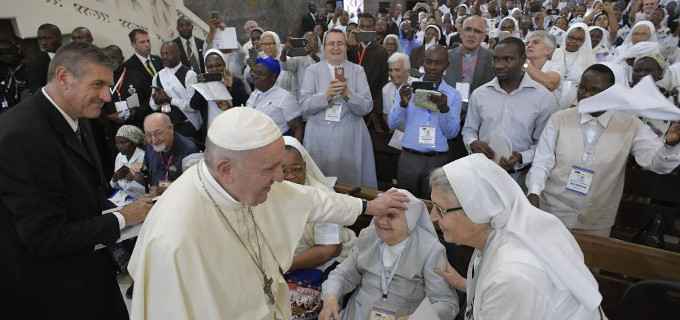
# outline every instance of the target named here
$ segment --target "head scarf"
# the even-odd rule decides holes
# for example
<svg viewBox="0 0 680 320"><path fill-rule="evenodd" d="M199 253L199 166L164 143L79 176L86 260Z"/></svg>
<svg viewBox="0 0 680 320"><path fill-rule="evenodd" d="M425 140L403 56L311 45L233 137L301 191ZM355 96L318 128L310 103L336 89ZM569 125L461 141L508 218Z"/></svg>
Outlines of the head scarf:
<svg viewBox="0 0 680 320"><path fill-rule="evenodd" d="M665 120L680 120L680 110L672 103L660 92L650 74L642 79L632 88L628 88L619 84L615 84L599 94L584 99L579 102L578 113L589 113L612 110L624 112L634 116L652 119Z"/></svg>
<svg viewBox="0 0 680 320"><path fill-rule="evenodd" d="M146 140L144 132L136 126L130 125L122 125L118 130L115 137L122 137L132 141L135 145L140 146L144 145Z"/></svg>
<svg viewBox="0 0 680 320"><path fill-rule="evenodd" d="M660 53L650 53L640 56L636 57L635 62L643 58L650 58L654 60L659 66L662 71L661 77L665 72L666 68L666 64L665 59Z"/></svg>
<svg viewBox="0 0 680 320"><path fill-rule="evenodd" d="M560 48L557 48L551 60L560 64L565 74L565 76L574 81L580 81L581 74L591 65L597 63L591 47L592 46L590 36L588 30L588 26L583 23L579 22L569 27L562 41ZM585 34L585 39L583 43L578 49L574 58L573 59L577 59L574 61L569 58L570 54L566 54L566 44L567 38L575 28L581 28Z"/></svg>
<svg viewBox="0 0 680 320"><path fill-rule="evenodd" d="M399 23L398 28L398 35L399 39L404 39L404 38L403 34L401 30L402 30L402 25L406 23L410 23L410 21L408 20L403 20Z"/></svg>
<svg viewBox="0 0 680 320"><path fill-rule="evenodd" d="M263 65L266 67L273 73L278 77L279 76L281 72L281 68L278 60L276 60L270 57L265 57L267 58L258 58L256 62L256 65Z"/></svg>
<svg viewBox="0 0 680 320"><path fill-rule="evenodd" d="M460 11L462 7L464 9L463 14L467 14L469 10L468 6L465 4L460 4L459 6L459 10L457 15L460 15L461 11Z"/></svg>
<svg viewBox="0 0 680 320"><path fill-rule="evenodd" d="M393 34L389 34L384 37L382 45L384 46L385 43L388 38L394 38L397 44L397 48L396 52L400 52L402 53L404 52L401 42L397 36Z"/></svg>
<svg viewBox="0 0 680 320"><path fill-rule="evenodd" d="M207 136L213 143L222 148L235 151L250 150L266 146L280 138L282 135L278 127L269 116L252 108L232 108L223 112L214 119L207 132Z"/></svg>
<svg viewBox="0 0 680 320"><path fill-rule="evenodd" d="M595 0L592 4L590 8L586 7L586 14L585 12L584 17L587 17L594 9L598 2L602 4L602 0ZM593 21L595 20L594 18Z"/></svg>
<svg viewBox="0 0 680 320"><path fill-rule="evenodd" d="M409 200L406 204L407 208L405 215L408 229L412 231L417 227L419 227L436 237L437 237L436 231L432 222L427 208L423 201L417 198L407 190L401 189L396 189L400 192L408 196ZM372 219L370 226L374 226L375 219Z"/></svg>
<svg viewBox="0 0 680 320"><path fill-rule="evenodd" d="M520 38L519 28L517 20L512 17L513 16L510 16L503 18L500 22L497 29L496 30L497 32L496 37L498 37L500 36L501 28L502 23L506 20L511 20L514 24L514 30L511 34L512 37Z"/></svg>
<svg viewBox="0 0 680 320"><path fill-rule="evenodd" d="M447 164L443 168L455 194L469 219L478 224L490 224L497 234L510 233L520 240L540 261L556 288L569 291L587 310L595 310L602 300L597 283L589 269L584 264L583 254L574 238L561 221L553 215L532 206L520 187L502 168L482 154L473 154ZM472 279L468 279L468 288L474 284Z"/></svg>
<svg viewBox="0 0 680 320"><path fill-rule="evenodd" d="M278 34L272 31L265 31L261 36L261 38L265 36L272 36L275 42L276 52L275 60L276 58L277 60L281 53L281 42L279 37Z"/></svg>
<svg viewBox="0 0 680 320"><path fill-rule="evenodd" d="M320 169L306 150L302 145L296 138L288 136L283 136L285 144L294 147L302 155L302 159L305 163L306 167L305 171L306 175L305 185L312 186L316 187L323 190L327 192L335 192Z"/></svg>
<svg viewBox="0 0 680 320"><path fill-rule="evenodd" d="M424 30L426 33L427 29L432 29L436 30L438 35L437 37L432 39L429 43L425 43L425 50L426 52L428 48L440 42L441 37L442 33L440 28L436 25L427 25Z"/></svg>
<svg viewBox="0 0 680 320"><path fill-rule="evenodd" d="M597 62L601 62L609 60L611 53L611 44L609 38L609 32L602 27L594 26L589 26L588 33L593 30L600 30L602 33L602 37L600 41L596 46L592 48L593 54L595 55Z"/></svg>
<svg viewBox="0 0 680 320"><path fill-rule="evenodd" d="M650 34L650 39L646 42L651 42L658 43L658 41L655 27L650 21L646 20L636 22L627 35L624 41L620 46L616 48L615 56L618 56L629 49L629 48L633 46L632 40L632 36L636 28L641 26L645 26L649 28Z"/></svg>
<svg viewBox="0 0 680 320"><path fill-rule="evenodd" d="M225 68L226 66L226 61L223 53L218 49L213 48L206 51L204 55L204 63L207 63L207 57L211 54L215 54L219 56L225 64Z"/></svg>
<svg viewBox="0 0 680 320"><path fill-rule="evenodd" d="M615 83L621 85L625 87L629 87L630 86L628 80L626 70L619 64L614 63L609 61L605 62L601 62L598 64L601 64L609 68L613 73L615 77Z"/></svg>
<svg viewBox="0 0 680 320"><path fill-rule="evenodd" d="M507 17L512 17L514 19L513 15L515 11L519 11L521 14L521 10L518 8L514 8L510 10Z"/></svg>

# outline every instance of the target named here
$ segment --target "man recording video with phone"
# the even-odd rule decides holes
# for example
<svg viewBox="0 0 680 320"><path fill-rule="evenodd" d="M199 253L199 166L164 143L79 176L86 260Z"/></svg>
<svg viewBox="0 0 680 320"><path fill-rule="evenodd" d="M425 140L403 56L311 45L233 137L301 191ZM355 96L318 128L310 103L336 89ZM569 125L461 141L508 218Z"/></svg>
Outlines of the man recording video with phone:
<svg viewBox="0 0 680 320"><path fill-rule="evenodd" d="M349 33L348 38L349 45L347 54L348 60L362 66L366 73L374 106L382 106L382 87L388 82L387 63L388 55L386 49L380 44L376 40L375 24L376 20L371 14L365 13L359 14L359 27ZM382 120L382 111L379 107L372 110L368 117L368 126L381 133L386 127Z"/></svg>

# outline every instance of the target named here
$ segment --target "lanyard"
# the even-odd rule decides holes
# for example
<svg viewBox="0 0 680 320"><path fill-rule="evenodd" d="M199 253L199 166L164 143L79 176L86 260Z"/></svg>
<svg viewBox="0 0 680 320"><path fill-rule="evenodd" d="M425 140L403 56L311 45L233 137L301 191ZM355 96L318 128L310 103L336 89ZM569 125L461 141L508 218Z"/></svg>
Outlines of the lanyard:
<svg viewBox="0 0 680 320"><path fill-rule="evenodd" d="M464 58L461 56L461 67L463 80L465 79L466 75L466 70L464 62ZM476 65L479 55L478 53L475 57L475 58L470 66L470 70L471 69Z"/></svg>
<svg viewBox="0 0 680 320"><path fill-rule="evenodd" d="M385 269L383 261L384 246L384 242L381 242L380 246L381 260L381 289L383 293L382 296L382 302L386 302L387 297L388 293L388 287L392 280L395 274L398 269L398 267L400 260L403 255L403 250L393 265L392 270L390 274L389 279L386 279L385 274ZM408 242L404 248L405 251L408 244Z"/></svg>
<svg viewBox="0 0 680 320"><path fill-rule="evenodd" d="M566 50L565 48L565 52L563 55L563 60L565 68L564 78L567 79L569 74L569 69L571 69L575 63L578 59L579 58L575 58L569 66L567 66L566 57Z"/></svg>
<svg viewBox="0 0 680 320"><path fill-rule="evenodd" d="M165 161L164 161L162 153L159 152L159 154L162 164L165 168L166 174L166 180L168 179L169 173L169 169L172 163L173 157L171 154L166 165Z"/></svg>
<svg viewBox="0 0 680 320"><path fill-rule="evenodd" d="M360 54L359 50L359 46L360 47L362 46L359 44L357 44L357 53L358 57L359 65L362 65L363 58L364 58L367 47L368 46L364 47Z"/></svg>
<svg viewBox="0 0 680 320"><path fill-rule="evenodd" d="M115 85L113 89L110 89L112 95L114 91L118 94L119 100L120 101L122 101L122 97L120 93L121 88L127 71L127 67L126 69L125 67L121 75L121 76Z"/></svg>

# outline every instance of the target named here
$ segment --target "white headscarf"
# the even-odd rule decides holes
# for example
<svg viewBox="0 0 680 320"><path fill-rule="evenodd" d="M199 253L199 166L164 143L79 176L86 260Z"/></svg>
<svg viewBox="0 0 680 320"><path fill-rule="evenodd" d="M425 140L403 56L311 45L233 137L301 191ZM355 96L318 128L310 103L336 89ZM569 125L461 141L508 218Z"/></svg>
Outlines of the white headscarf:
<svg viewBox="0 0 680 320"><path fill-rule="evenodd" d="M609 32L603 28L598 26L590 26L588 32L589 34L593 30L600 30L602 33L602 37L600 41L592 50L593 54L594 54L597 61L601 62L609 60L612 53L611 50L611 43L609 39Z"/></svg>
<svg viewBox="0 0 680 320"><path fill-rule="evenodd" d="M603 62L597 63L603 65L609 68L613 73L615 77L615 83L619 84L625 87L630 87L627 76L626 69L625 69L619 64L610 61L608 62Z"/></svg>
<svg viewBox="0 0 680 320"><path fill-rule="evenodd" d="M501 28L502 23L506 20L511 20L514 24L514 30L511 34L512 37L515 37L521 39L520 36L519 28L517 20L512 17L513 16L510 16L503 18L500 22L497 29L496 28L496 33L495 37L499 37L500 36Z"/></svg>
<svg viewBox="0 0 680 320"><path fill-rule="evenodd" d="M646 20L636 22L627 35L624 41L621 45L617 47L613 55L617 57L624 53L633 46L632 40L632 36L636 28L641 26L645 26L649 28L650 38L647 42L651 42L658 43L658 41L655 27L650 21Z"/></svg>
<svg viewBox="0 0 680 320"><path fill-rule="evenodd" d="M272 58L277 60L279 59L281 52L282 47L280 39L277 33L276 33L272 31L266 31L259 37L261 38L265 36L272 36L275 42L276 52L276 56Z"/></svg>
<svg viewBox="0 0 680 320"><path fill-rule="evenodd" d="M569 291L587 310L595 310L603 299L598 291L598 285L589 269L585 266L583 254L574 238L561 221L554 216L531 205L520 187L502 168L482 154L473 154L452 162L443 167L448 180L466 214L474 223L481 224L489 223L498 234L511 233L521 241L540 261L556 288Z"/></svg>
<svg viewBox="0 0 680 320"><path fill-rule="evenodd" d="M579 81L582 73L591 65L597 63L591 47L592 46L590 36L588 30L588 26L585 24L580 22L572 25L568 29L560 47L556 49L551 60L561 65L563 71L565 72L565 76L575 81ZM568 58L569 54L566 53L566 42L568 37L575 28L580 28L584 30L585 38L583 43L576 52L575 61Z"/></svg>
<svg viewBox="0 0 680 320"><path fill-rule="evenodd" d="M393 38L395 39L397 44L397 48L396 52L400 52L403 53L404 51L398 36L393 34L387 34L383 40L382 44L384 47L385 41L389 38Z"/></svg>
<svg viewBox="0 0 680 320"><path fill-rule="evenodd" d="M417 198L407 190L403 189L396 189L401 193L407 195L409 199L409 203L406 203L407 209L405 213L408 229L412 231L417 227L420 227L437 238L436 231L432 222L427 208L423 201ZM375 219L372 219L370 226L374 227L374 223Z"/></svg>
<svg viewBox="0 0 680 320"><path fill-rule="evenodd" d="M507 17L512 17L514 19L513 15L515 11L520 11L521 14L521 10L518 8L514 8L510 10Z"/></svg>
<svg viewBox="0 0 680 320"><path fill-rule="evenodd" d="M669 120L680 120L680 110L672 103L660 92L650 74L642 79L632 88L625 87L617 83L600 93L588 98L583 99L579 103L579 113L590 113L602 111L612 110L624 112L631 115L650 119Z"/></svg>
<svg viewBox="0 0 680 320"><path fill-rule="evenodd" d="M429 48L430 47L440 42L442 31L441 33L441 29L438 26L434 25L431 24L431 25L426 26L424 31L426 32L428 28L429 29L433 29L437 31L437 37L433 38L429 43L425 43L425 50L426 52Z"/></svg>
<svg viewBox="0 0 680 320"><path fill-rule="evenodd" d="M283 136L285 145L291 146L298 150L302 157L302 159L305 163L305 167L306 177L305 185L313 186L328 192L335 192L333 188L329 183L324 175L312 158L305 149L296 138L288 136Z"/></svg>
<svg viewBox="0 0 680 320"><path fill-rule="evenodd" d="M602 4L602 0L595 0L592 4L590 8L586 7L586 14L585 12L584 17L587 17L593 10L599 1L600 4Z"/></svg>

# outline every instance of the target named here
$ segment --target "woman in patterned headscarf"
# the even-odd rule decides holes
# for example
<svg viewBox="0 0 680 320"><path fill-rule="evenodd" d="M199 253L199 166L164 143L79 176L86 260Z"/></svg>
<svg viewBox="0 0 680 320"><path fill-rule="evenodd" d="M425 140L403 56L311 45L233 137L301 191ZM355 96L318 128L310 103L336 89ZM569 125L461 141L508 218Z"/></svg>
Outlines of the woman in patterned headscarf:
<svg viewBox="0 0 680 320"><path fill-rule="evenodd" d="M135 176L129 169L132 164L143 162L145 152L142 149L146 141L144 133L138 127L130 125L124 125L119 128L115 137L115 143L119 153L116 157L113 176L110 182L111 188L118 190L122 190L126 188L128 184L135 180ZM141 178L138 182L143 184Z"/></svg>

